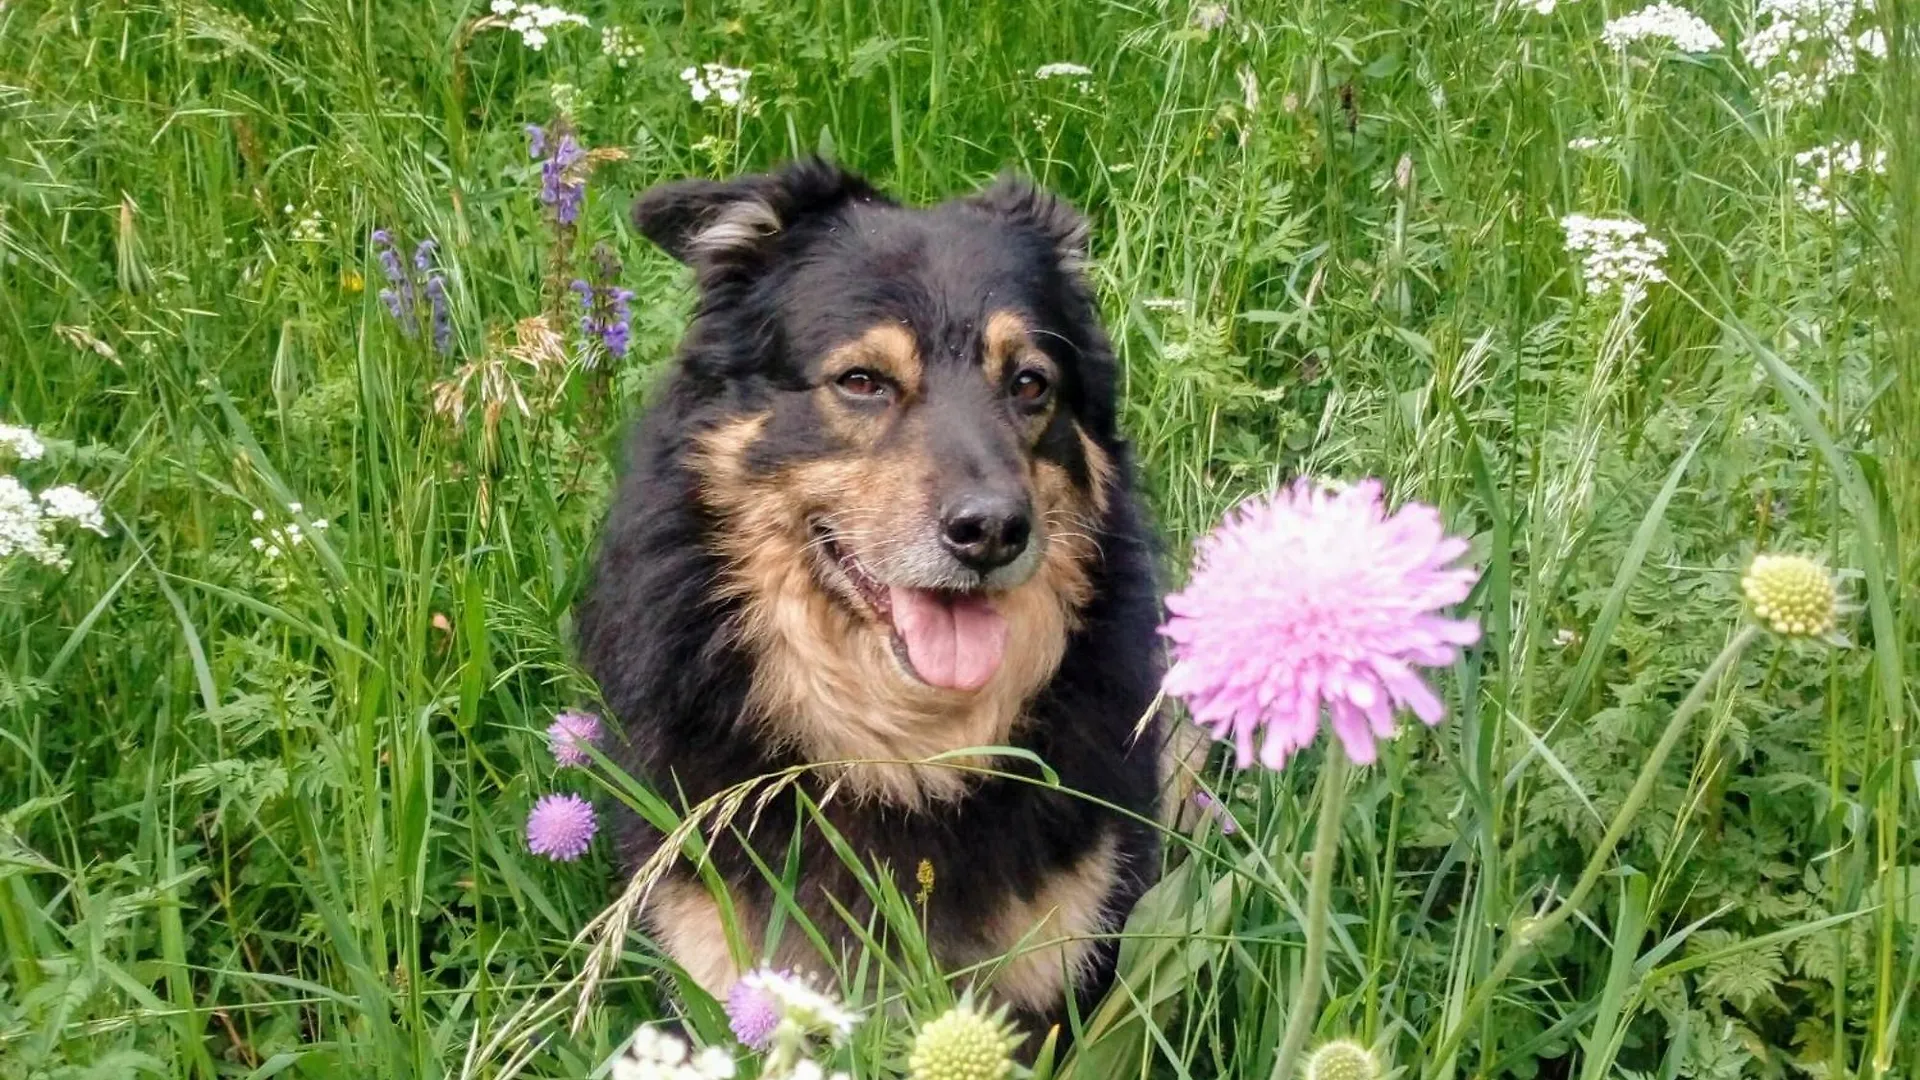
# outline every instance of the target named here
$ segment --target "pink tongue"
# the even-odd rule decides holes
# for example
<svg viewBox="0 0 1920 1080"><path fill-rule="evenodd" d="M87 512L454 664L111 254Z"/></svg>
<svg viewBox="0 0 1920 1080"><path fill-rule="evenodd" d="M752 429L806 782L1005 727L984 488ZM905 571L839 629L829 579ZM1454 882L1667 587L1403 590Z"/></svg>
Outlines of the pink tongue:
<svg viewBox="0 0 1920 1080"><path fill-rule="evenodd" d="M913 669L921 680L933 686L966 691L978 690L991 679L1001 664L1006 642L1006 620L983 597L941 593L929 590L892 586L890 596L894 626L905 643Z"/></svg>

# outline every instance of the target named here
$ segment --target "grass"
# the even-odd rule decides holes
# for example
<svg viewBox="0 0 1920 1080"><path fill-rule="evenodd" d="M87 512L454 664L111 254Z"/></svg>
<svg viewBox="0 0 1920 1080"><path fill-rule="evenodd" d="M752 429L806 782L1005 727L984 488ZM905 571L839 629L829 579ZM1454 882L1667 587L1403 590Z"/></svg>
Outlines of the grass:
<svg viewBox="0 0 1920 1080"><path fill-rule="evenodd" d="M557 866L527 853L520 824L539 793L607 788L552 769L541 729L593 693L570 662L569 617L607 492L619 425L667 362L690 301L684 275L622 220L630 194L664 178L732 173L823 149L910 200L958 194L1013 166L1069 194L1095 221L1096 285L1125 362L1125 415L1176 578L1187 544L1236 500L1295 474L1378 475L1473 537L1484 642L1441 680L1452 714L1437 730L1412 729L1347 790L1314 1041L1350 1034L1418 1077L1913 1077L1920 1058L1920 764L1912 735L1920 513L1920 72L1901 4L1880 4L1894 63L1868 60L1816 104L1775 104L1737 50L1754 17L1743 2L1697 4L1729 46L1700 56L1598 43L1615 0L1565 2L1550 16L1481 0L1231 3L1219 29L1172 3L594 3L536 52L473 3L14 1L0 8L0 418L35 428L48 454L10 467L33 490L73 482L102 497L108 534L69 533L71 570L0 562L0 1076L588 1076L641 1021L677 1008L673 976L640 937L625 938L573 1031L566 987L589 953L573 940L618 889L603 854ZM1127 928L1123 987L1094 1016L1061 1077L1268 1077L1300 987L1318 756L1278 774L1213 775L1240 828L1199 832ZM607 242L636 293L633 355L608 378L502 360L514 324L551 303L551 250L521 129L564 110L587 145L623 152L594 170L577 242ZM1700 677L1742 629L1736 578L1753 552L1809 552L1846 571L1845 647L1758 639L1710 681ZM372 229L437 239L455 332L451 358L397 332L378 300ZM862 1077L898 1075L911 1023L948 999L907 942L904 967L860 957L848 992L899 1006L865 1025L840 1064ZM1587 293L1558 221L1568 213L1638 218L1670 249L1640 305ZM1856 139L1889 162L1831 184L1845 214L1801 205L1794 153ZM706 60L752 68L750 111L693 103L677 72ZM1663 728L1696 685L1698 706L1641 800L1629 795ZM271 560L249 541L317 516L332 527ZM431 387L470 364L461 420L435 412ZM486 411L485 377L519 383L530 405ZM622 69L599 49L609 23L645 47ZM1033 78L1052 61L1087 64L1087 80ZM1600 838L1626 805L1617 852Z"/></svg>

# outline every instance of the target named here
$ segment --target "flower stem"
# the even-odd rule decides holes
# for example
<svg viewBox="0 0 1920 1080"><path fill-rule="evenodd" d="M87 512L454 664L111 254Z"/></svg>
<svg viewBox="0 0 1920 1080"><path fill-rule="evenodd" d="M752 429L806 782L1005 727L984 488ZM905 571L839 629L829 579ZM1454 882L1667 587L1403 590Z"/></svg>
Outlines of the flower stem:
<svg viewBox="0 0 1920 1080"><path fill-rule="evenodd" d="M1461 1011L1456 1022L1428 1060L1430 1077L1442 1071L1460 1046L1473 1022L1488 1006L1500 986L1522 958L1577 911L1607 869L1615 849L1652 792L1664 764L1711 691L1761 630L1757 625L1744 625L1710 664L1674 714L1643 765L1630 792L1589 859L1573 890L1548 914L1526 921L1511 932L1509 943Z"/></svg>
<svg viewBox="0 0 1920 1080"><path fill-rule="evenodd" d="M1270 1080L1292 1080L1295 1063L1315 1025L1321 989L1325 979L1326 942L1334 865L1337 861L1346 790L1348 763L1344 750L1329 740L1321 777L1320 803L1310 870L1305 929L1305 949L1299 989L1292 1004L1281 1047Z"/></svg>

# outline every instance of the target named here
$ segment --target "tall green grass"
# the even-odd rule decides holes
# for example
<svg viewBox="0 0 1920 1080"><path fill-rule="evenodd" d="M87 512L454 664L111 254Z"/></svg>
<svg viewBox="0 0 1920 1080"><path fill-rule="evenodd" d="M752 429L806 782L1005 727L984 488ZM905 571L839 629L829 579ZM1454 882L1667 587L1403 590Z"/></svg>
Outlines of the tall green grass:
<svg viewBox="0 0 1920 1080"><path fill-rule="evenodd" d="M1894 62L1868 63L1816 106L1770 106L1737 51L1747 5L1700 1L1729 47L1697 58L1598 42L1617 0L1567 0L1550 16L1479 0L1233 3L1216 29L1183 3L595 3L538 53L479 19L481 3L14 1L0 8L0 416L42 432L49 456L13 469L35 489L71 481L102 495L110 535L74 539L70 572L0 565L0 1077L587 1076L639 1022L681 1008L672 971L638 936L622 939L573 1029L583 930L620 888L603 856L560 867L529 855L519 830L533 798L560 787L644 801L644 794L553 772L540 732L555 711L593 698L570 660L569 621L618 452L618 427L668 361L690 300L683 274L623 222L629 195L665 178L738 172L821 149L915 201L965 191L1012 166L1069 194L1095 221L1095 283L1125 362L1125 416L1176 580L1186 545L1236 500L1298 473L1384 476L1397 497L1434 501L1474 544L1485 641L1444 680L1452 716L1433 732L1414 726L1349 788L1316 1038L1353 1035L1411 1077L1912 1077L1920 1057L1920 857L1913 689L1920 519L1920 91L1901 5L1881 4ZM1125 985L1091 1016L1063 1077L1267 1077L1297 996L1317 757L1274 775L1210 774L1239 826L1173 838L1174 864L1122 943ZM549 258L521 128L566 108L587 144L625 152L594 171L581 233L618 251L636 299L635 348L600 406L590 377L508 365L530 405L453 422L433 409L430 389L543 309ZM1707 693L1594 891L1508 972L1501 954L1572 889L1669 716L1740 626L1737 571L1756 550L1812 552L1847 574L1846 647L1758 642ZM910 1022L951 999L912 941L912 898L887 894L899 953L849 958L847 990L877 1012L848 1058L858 1076L895 1075ZM1567 213L1635 217L1670 245L1668 275L1636 311L1585 293L1557 220ZM369 232L438 238L457 330L453 359L397 333L381 307ZM1837 185L1847 214L1809 212L1795 200L1796 151L1857 139L1890 163ZM677 72L710 59L753 69L750 112L695 106ZM248 546L295 501L333 527L277 561ZM619 69L598 48L603 24L631 30L646 53ZM1088 65L1087 84L1032 75L1055 60ZM718 1031L709 1002L693 1005L693 1029Z"/></svg>

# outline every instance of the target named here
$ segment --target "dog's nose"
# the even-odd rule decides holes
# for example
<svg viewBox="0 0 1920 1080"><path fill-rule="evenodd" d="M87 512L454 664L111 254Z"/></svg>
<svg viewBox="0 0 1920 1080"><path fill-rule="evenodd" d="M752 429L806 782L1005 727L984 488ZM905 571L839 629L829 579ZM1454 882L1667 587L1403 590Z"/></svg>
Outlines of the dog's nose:
<svg viewBox="0 0 1920 1080"><path fill-rule="evenodd" d="M1008 564L1020 556L1028 544L1031 528L1029 505L1027 499L1002 496L970 496L956 500L945 509L941 519L943 544L955 557L971 569L983 574Z"/></svg>

